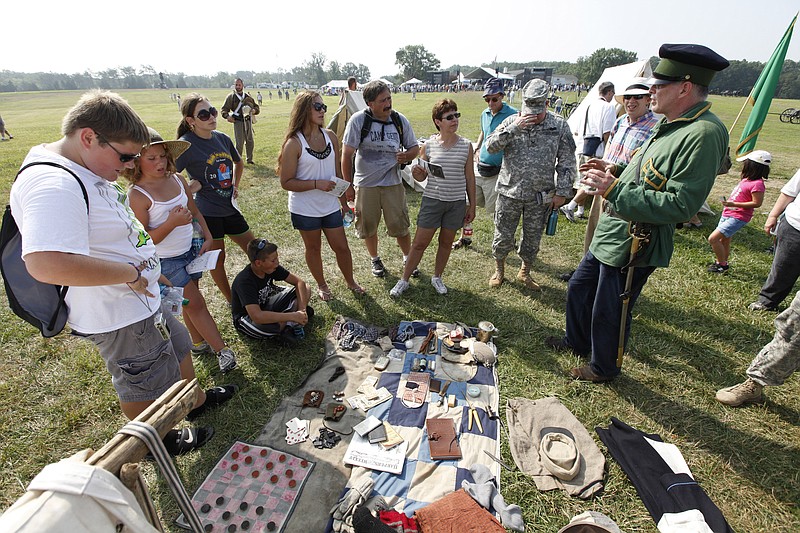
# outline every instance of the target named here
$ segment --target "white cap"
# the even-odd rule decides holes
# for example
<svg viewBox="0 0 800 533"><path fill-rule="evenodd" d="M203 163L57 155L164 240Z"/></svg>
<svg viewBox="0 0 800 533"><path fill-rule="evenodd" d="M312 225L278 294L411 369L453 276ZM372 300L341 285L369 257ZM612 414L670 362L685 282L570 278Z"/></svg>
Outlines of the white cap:
<svg viewBox="0 0 800 533"><path fill-rule="evenodd" d="M768 166L770 165L772 160L772 156L769 152L762 150L754 150L743 156L739 157L736 159L738 162L742 162L746 160L750 160Z"/></svg>

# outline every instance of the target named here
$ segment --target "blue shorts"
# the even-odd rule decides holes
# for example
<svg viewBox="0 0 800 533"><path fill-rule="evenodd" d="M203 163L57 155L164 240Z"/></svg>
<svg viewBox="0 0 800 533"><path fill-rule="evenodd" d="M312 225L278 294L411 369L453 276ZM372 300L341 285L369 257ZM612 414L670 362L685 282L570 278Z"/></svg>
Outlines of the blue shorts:
<svg viewBox="0 0 800 533"><path fill-rule="evenodd" d="M307 216L291 213L291 221L294 228L301 231L313 231L323 229L331 229L343 226L343 217L340 209L323 217L315 217Z"/></svg>
<svg viewBox="0 0 800 533"><path fill-rule="evenodd" d="M743 227L748 223L742 220L732 217L721 217L717 227L717 230L721 232L726 238L730 238Z"/></svg>
<svg viewBox="0 0 800 533"><path fill-rule="evenodd" d="M196 280L201 278L202 272L190 274L186 270L186 266L197 257L191 248L185 253L176 257L166 258L161 258L161 272L170 282L175 287L185 287L191 279Z"/></svg>

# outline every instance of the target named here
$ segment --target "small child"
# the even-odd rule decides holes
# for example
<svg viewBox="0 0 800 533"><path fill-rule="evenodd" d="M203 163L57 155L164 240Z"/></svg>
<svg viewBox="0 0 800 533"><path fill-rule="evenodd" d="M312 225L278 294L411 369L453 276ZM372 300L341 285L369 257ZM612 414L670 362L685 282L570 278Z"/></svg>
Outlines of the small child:
<svg viewBox="0 0 800 533"><path fill-rule="evenodd" d="M141 151L133 169L127 169L123 174L132 185L128 196L131 209L152 238L161 261L161 270L172 286L183 287L188 304L183 307L185 323L195 345L191 352L196 355L213 350L217 357L221 372L226 373L237 367L235 354L225 343L199 289L200 274L189 274L185 268L196 256L192 246L193 228L193 219L197 220L204 233L205 241L199 254L208 251L212 242L211 234L202 215L197 208L184 178L176 173L175 159L189 147L190 143L182 140L166 141L150 127L151 143Z"/></svg>
<svg viewBox="0 0 800 533"><path fill-rule="evenodd" d="M736 160L744 163L741 172L741 180L733 190L728 200L723 199L722 204L724 208L717 227L708 238L709 243L716 257L716 261L708 266L708 272L715 273L726 273L729 269L728 261L732 236L743 227L752 219L755 209L761 206L763 202L765 189L764 180L768 178L772 157L770 153L763 150L755 150Z"/></svg>
<svg viewBox="0 0 800 533"><path fill-rule="evenodd" d="M236 277L232 285L232 297L231 306L234 327L241 333L256 339L280 338L290 344L305 337L304 327L313 316L314 311L308 304L310 296L310 289L304 281L281 265L278 258L277 245L262 239L254 239L248 243L247 252L250 263ZM275 281L284 281L293 287L275 285Z"/></svg>

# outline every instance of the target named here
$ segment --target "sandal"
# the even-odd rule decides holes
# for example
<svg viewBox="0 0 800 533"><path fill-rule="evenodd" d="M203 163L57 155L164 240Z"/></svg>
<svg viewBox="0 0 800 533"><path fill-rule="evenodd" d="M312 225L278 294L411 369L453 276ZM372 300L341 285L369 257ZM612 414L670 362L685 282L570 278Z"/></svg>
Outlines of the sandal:
<svg viewBox="0 0 800 533"><path fill-rule="evenodd" d="M200 427L198 428L190 428L174 429L169 431L163 440L168 453L172 456L182 455L200 448L208 442L214 436L214 429L211 427Z"/></svg>
<svg viewBox="0 0 800 533"><path fill-rule="evenodd" d="M206 410L220 406L228 401L239 389L238 385L232 384L218 386L205 390L206 401L201 405L192 410L186 417L187 420L192 421L202 415Z"/></svg>
<svg viewBox="0 0 800 533"><path fill-rule="evenodd" d="M356 283L354 286L347 287L353 292L353 293L357 295L361 295L366 294L366 290L362 287Z"/></svg>
<svg viewBox="0 0 800 533"><path fill-rule="evenodd" d="M318 287L317 293L319 298L324 302L328 302L328 301L332 300L333 296L328 286L327 285L323 287L322 286Z"/></svg>

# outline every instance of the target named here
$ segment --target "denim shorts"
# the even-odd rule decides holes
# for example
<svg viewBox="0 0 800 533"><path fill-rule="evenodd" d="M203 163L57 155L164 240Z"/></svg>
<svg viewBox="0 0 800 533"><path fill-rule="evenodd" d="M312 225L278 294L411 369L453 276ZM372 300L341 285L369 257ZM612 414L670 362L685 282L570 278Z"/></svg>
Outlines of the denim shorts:
<svg viewBox="0 0 800 533"><path fill-rule="evenodd" d="M165 341L155 324L153 315L112 332L83 335L76 332L78 336L86 338L96 344L112 378L112 383L121 402L151 401L156 399L181 378L180 371L180 363L190 352L193 343L185 326L169 313L164 313L170 338Z"/></svg>
<svg viewBox="0 0 800 533"><path fill-rule="evenodd" d="M294 228L301 231L313 231L323 229L331 229L343 226L343 217L340 209L327 215L320 217L315 217L302 215L291 213L291 221Z"/></svg>
<svg viewBox="0 0 800 533"><path fill-rule="evenodd" d="M197 257L192 249L189 249L187 252L181 255L169 258L161 258L161 273L176 287L185 287L191 279L196 280L201 278L202 272L190 274L186 271L186 266Z"/></svg>
<svg viewBox="0 0 800 533"><path fill-rule="evenodd" d="M717 230L721 232L726 238L730 238L743 227L748 223L742 220L732 217L721 217L717 227Z"/></svg>

